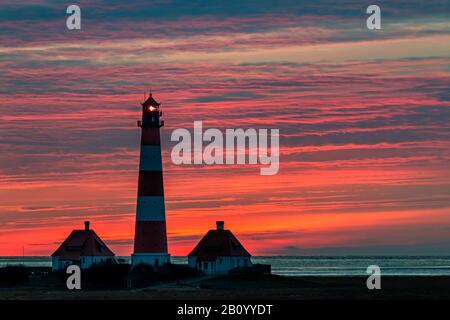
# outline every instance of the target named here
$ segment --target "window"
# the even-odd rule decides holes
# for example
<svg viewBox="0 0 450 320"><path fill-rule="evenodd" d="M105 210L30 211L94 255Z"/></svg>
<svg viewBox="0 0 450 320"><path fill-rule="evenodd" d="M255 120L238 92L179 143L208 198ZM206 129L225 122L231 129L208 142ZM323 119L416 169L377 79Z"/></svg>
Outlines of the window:
<svg viewBox="0 0 450 320"><path fill-rule="evenodd" d="M203 266L204 265L203 267L206 271L208 268L208 262L204 262Z"/></svg>
<svg viewBox="0 0 450 320"><path fill-rule="evenodd" d="M222 258L219 258L219 264L222 264Z"/></svg>

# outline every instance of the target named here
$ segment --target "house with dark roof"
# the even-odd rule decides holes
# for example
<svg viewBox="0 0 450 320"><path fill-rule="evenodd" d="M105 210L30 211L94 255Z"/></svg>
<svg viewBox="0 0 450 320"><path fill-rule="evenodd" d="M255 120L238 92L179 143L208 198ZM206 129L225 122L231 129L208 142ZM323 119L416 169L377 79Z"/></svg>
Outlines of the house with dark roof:
<svg viewBox="0 0 450 320"><path fill-rule="evenodd" d="M82 230L73 230L67 238L52 255L52 266L53 270L59 270L64 269L73 264L79 265L81 269L86 269L96 264L109 263L115 263L115 255L107 246L95 232L96 231L90 229L89 225L90 225L89 221L85 221L85 228Z"/></svg>
<svg viewBox="0 0 450 320"><path fill-rule="evenodd" d="M227 274L230 270L235 268L250 267L252 264L250 259L251 255L243 246L233 234L230 230L224 230L224 221L216 221L216 230L209 230L206 234L188 256L188 262L190 266L207 274Z"/></svg>

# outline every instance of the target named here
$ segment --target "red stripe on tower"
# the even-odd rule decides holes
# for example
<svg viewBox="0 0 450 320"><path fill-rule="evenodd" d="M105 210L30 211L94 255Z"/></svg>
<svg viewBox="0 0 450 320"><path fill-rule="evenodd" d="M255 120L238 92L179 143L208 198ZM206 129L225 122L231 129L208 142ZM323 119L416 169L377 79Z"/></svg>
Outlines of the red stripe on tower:
<svg viewBox="0 0 450 320"><path fill-rule="evenodd" d="M160 128L165 123L159 118L163 115L160 109L160 104L154 100L151 94L148 98L142 105L142 121L138 121L138 126L142 128L141 141L137 204L134 249L132 260L133 265L146 264L157 266L170 262L167 245L163 180L161 151L160 140Z"/></svg>

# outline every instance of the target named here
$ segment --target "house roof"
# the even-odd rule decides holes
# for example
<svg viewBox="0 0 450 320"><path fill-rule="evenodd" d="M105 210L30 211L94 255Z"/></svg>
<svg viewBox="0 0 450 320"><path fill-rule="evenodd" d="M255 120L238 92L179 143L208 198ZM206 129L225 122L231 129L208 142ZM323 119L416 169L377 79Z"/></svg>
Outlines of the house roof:
<svg viewBox="0 0 450 320"><path fill-rule="evenodd" d="M94 231L89 229L83 230L73 230L67 238L60 246L52 255L66 260L78 260L82 256L114 256L114 254L99 237Z"/></svg>
<svg viewBox="0 0 450 320"><path fill-rule="evenodd" d="M198 261L214 261L217 257L222 256L235 256L250 257L250 254L243 246L233 234L230 230L224 230L218 229L216 230L209 230L205 236L201 240L194 249L190 252L188 256L196 256Z"/></svg>

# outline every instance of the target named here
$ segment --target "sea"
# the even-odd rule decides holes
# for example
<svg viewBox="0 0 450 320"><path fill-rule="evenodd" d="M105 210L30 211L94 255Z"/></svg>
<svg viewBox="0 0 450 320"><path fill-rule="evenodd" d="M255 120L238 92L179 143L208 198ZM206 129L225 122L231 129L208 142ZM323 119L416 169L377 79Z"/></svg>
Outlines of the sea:
<svg viewBox="0 0 450 320"><path fill-rule="evenodd" d="M253 263L268 264L272 265L272 273L277 275L290 276L367 276L366 270L368 266L375 265L380 266L382 276L450 276L450 257L436 257L382 256L365 257L347 256L256 256L251 258ZM0 257L0 267L11 265L23 265L33 267L51 267L51 258L44 256L16 256L14 257ZM175 256L171 256L171 262L177 264L187 264L187 257ZM130 257L117 257L121 263L130 263Z"/></svg>

